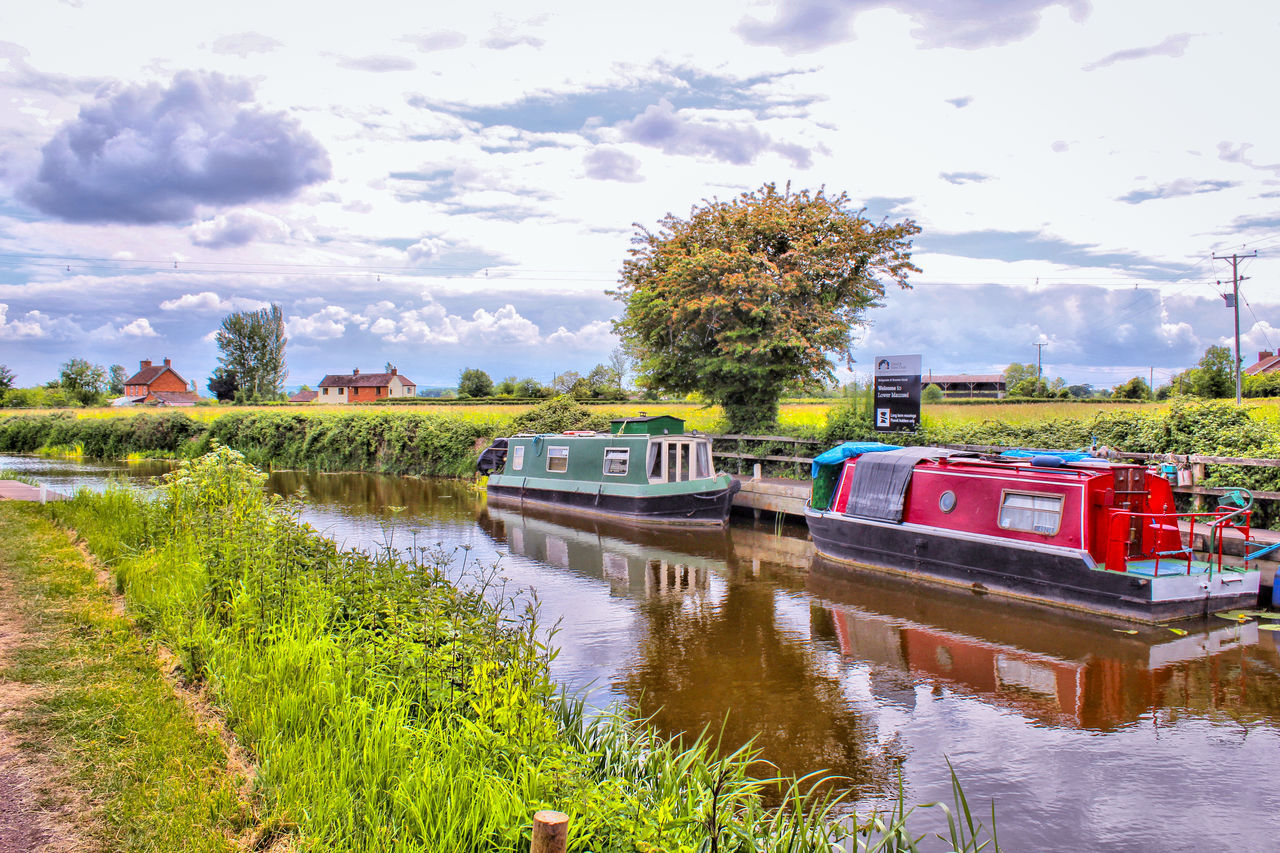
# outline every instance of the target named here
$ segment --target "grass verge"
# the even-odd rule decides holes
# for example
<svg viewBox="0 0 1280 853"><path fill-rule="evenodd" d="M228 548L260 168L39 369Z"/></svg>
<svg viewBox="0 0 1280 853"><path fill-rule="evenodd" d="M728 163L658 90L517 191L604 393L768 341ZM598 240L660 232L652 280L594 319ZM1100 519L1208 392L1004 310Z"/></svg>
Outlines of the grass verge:
<svg viewBox="0 0 1280 853"><path fill-rule="evenodd" d="M6 634L0 689L25 697L10 708L2 723L29 764L44 770L42 804L60 800L81 804L66 814L73 834L87 840L87 849L154 851L225 851L242 849L240 838L252 832L253 810L242 792L243 779L227 768L227 752L216 732L199 723L160 672L155 653L145 646L122 615L117 614L82 552L33 505L0 501L0 568L11 618L23 628Z"/></svg>

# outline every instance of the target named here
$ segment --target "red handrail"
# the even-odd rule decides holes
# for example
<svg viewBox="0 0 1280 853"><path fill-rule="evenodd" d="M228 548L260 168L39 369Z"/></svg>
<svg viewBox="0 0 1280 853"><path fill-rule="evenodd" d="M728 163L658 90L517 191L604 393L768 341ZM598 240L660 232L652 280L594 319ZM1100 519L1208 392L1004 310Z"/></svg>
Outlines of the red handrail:
<svg viewBox="0 0 1280 853"><path fill-rule="evenodd" d="M1246 541L1249 537L1251 510L1221 508L1213 511L1180 513L1145 513L1114 509L1110 510L1105 548L1105 568L1115 571L1126 571L1130 562L1141 560L1153 560L1153 576L1159 576L1161 558L1185 561L1187 575L1192 572L1195 523L1203 518L1208 525L1209 540L1214 546L1214 552L1209 554L1210 572L1222 570L1223 531L1228 528L1242 531ZM1180 522L1189 523L1185 543ZM1237 522L1242 517L1243 524Z"/></svg>

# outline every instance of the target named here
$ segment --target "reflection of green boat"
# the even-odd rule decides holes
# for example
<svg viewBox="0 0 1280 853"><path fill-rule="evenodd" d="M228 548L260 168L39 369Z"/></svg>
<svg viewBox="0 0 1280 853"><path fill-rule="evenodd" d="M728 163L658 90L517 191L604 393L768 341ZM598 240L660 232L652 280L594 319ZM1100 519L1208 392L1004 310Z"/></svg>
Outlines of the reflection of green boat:
<svg viewBox="0 0 1280 853"><path fill-rule="evenodd" d="M527 507L522 511L493 504L480 514L479 525L496 540L505 542L512 553L582 575L607 581L615 595L649 595L707 589L712 573L724 573L731 546L725 531L691 529L670 531L624 524L610 519L587 518L550 507Z"/></svg>
<svg viewBox="0 0 1280 853"><path fill-rule="evenodd" d="M522 434L499 440L482 454L477 469L489 475L487 494L494 502L539 503L587 514L622 517L638 522L691 525L723 525L727 520L733 497L740 485L729 475L713 471L709 437L685 433L683 420L668 416L614 419L610 433L575 431L558 434Z"/></svg>

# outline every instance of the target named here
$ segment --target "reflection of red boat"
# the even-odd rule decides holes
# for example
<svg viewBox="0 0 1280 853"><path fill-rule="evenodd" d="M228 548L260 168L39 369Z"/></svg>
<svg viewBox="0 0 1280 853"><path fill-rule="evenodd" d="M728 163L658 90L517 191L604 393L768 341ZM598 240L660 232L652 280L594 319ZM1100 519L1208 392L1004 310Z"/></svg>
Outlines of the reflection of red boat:
<svg viewBox="0 0 1280 853"><path fill-rule="evenodd" d="M1024 458L990 457L935 448L883 448L871 445L849 445L848 458L819 470L806 518L817 551L827 557L954 585L1137 621L1157 622L1257 604L1260 572L1222 564L1220 542L1228 529L1248 537L1248 512L1232 507L1201 513L1176 513L1170 483L1143 467L1082 458L1077 454L1045 454ZM1199 560L1190 548L1194 531L1210 531L1219 551Z"/></svg>
<svg viewBox="0 0 1280 853"><path fill-rule="evenodd" d="M976 598L961 591L910 588L879 572L853 569L817 557L805 581L809 591L832 602L829 608L814 611L814 631L834 642L844 657L907 673L934 685L946 685L1047 724L1104 730L1131 723L1169 701L1161 696L1173 680L1187 677L1188 667L1203 674L1205 692L1220 690L1238 671L1224 655L1261 643L1257 623L1238 624L1216 619L1179 634L1157 626L1119 631L1090 617L1004 600ZM1242 695L1253 691L1234 686Z"/></svg>

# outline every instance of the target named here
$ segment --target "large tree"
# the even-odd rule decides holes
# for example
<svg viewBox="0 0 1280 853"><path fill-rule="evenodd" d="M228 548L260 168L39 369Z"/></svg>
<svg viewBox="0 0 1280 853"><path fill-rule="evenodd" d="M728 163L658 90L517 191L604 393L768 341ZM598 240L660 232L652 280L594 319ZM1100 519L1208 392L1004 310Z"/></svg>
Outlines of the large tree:
<svg viewBox="0 0 1280 853"><path fill-rule="evenodd" d="M127 376L125 369L122 365L114 364L109 369L108 394L113 397L119 397L125 394L125 383Z"/></svg>
<svg viewBox="0 0 1280 853"><path fill-rule="evenodd" d="M282 310L280 304L273 304L268 308L230 314L223 318L220 329L216 335L216 342L220 351L219 362L225 370L234 373L240 388L252 400L276 398L282 394L287 372L285 358L286 337Z"/></svg>
<svg viewBox="0 0 1280 853"><path fill-rule="evenodd" d="M769 184L726 203L715 199L693 208L687 220L667 214L656 233L639 225L615 295L626 307L614 326L628 352L638 357L638 382L645 387L681 393L697 391L723 407L731 432L757 432L776 423L778 402L785 389L812 387L834 377L834 358L849 364L854 332L865 322L865 312L885 295L884 278L906 288L908 273L920 271L910 262L911 238L920 231L914 221L876 224L851 207L848 195L828 196L824 190L795 192Z"/></svg>
<svg viewBox="0 0 1280 853"><path fill-rule="evenodd" d="M59 383L65 392L83 405L93 405L99 402L107 386L107 370L100 365L93 364L84 359L72 358L61 365Z"/></svg>
<svg viewBox="0 0 1280 853"><path fill-rule="evenodd" d="M1234 359L1231 350L1225 346L1211 345L1207 349L1195 368L1190 371L1191 392L1197 396L1205 398L1219 398L1234 397L1235 385Z"/></svg>
<svg viewBox="0 0 1280 853"><path fill-rule="evenodd" d="M457 388L458 395L476 398L493 396L494 391L494 384L490 376L485 371L475 368L467 368L461 371Z"/></svg>
<svg viewBox="0 0 1280 853"><path fill-rule="evenodd" d="M4 391L12 388L16 377L15 373L6 365L0 363L0 391Z"/></svg>

